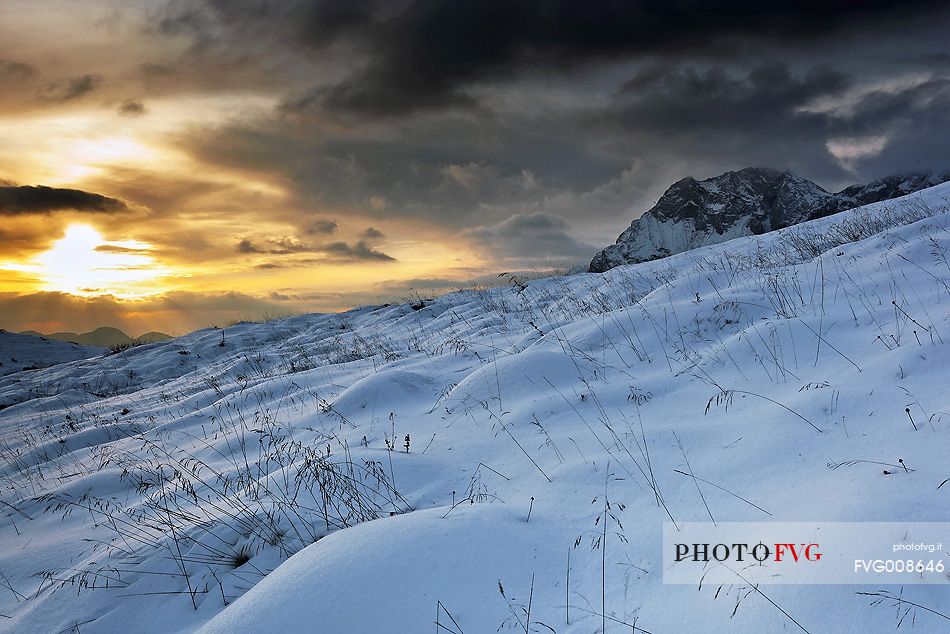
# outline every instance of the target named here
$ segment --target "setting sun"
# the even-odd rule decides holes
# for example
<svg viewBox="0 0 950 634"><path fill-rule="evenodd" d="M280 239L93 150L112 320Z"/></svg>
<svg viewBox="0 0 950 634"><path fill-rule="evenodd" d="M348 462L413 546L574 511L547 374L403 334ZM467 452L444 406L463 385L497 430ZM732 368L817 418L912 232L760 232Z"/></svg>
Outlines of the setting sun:
<svg viewBox="0 0 950 634"><path fill-rule="evenodd" d="M152 282L168 272L156 264L154 258L148 254L150 247L147 243L133 240L107 242L100 233L88 225L75 224L68 227L63 238L57 240L49 250L36 256L33 267L42 281L42 290L63 292L78 295L90 295L105 294L127 298L144 296L159 292Z"/></svg>

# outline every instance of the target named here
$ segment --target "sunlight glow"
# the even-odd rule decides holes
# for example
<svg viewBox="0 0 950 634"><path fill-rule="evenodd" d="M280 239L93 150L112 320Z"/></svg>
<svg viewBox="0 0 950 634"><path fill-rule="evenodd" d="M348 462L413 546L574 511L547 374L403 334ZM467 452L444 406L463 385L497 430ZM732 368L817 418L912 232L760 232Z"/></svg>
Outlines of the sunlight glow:
<svg viewBox="0 0 950 634"><path fill-rule="evenodd" d="M156 264L154 259L148 252L151 247L146 243L132 240L126 241L107 242L98 231L88 225L74 224L67 228L64 237L54 243L51 249L37 256L34 261L34 266L42 280L41 290L62 292L84 296L106 294L126 298L142 297L158 293L162 290L154 284L157 278L170 273Z"/></svg>

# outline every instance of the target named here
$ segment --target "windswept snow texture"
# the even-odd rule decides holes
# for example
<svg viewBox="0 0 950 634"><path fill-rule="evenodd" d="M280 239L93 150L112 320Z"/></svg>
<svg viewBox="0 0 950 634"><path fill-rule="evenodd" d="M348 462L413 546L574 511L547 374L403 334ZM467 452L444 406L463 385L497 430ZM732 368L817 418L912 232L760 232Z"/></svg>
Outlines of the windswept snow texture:
<svg viewBox="0 0 950 634"><path fill-rule="evenodd" d="M390 305L213 330L31 373L0 387L1 402L20 402L0 412L0 629L11 632L306 631L359 633L524 631L529 602L532 632L613 632L800 632L792 617L810 632L890 632L900 620L895 607L855 593L877 586L766 586L764 597L743 585L708 587L662 585L661 532L664 521L950 521L947 450L950 438L950 225L949 184L757 237L749 237L607 272L538 280L519 286L452 293L414 310L410 305ZM947 613L948 586L903 587L903 599ZM918 632L947 631L944 618L914 607L900 626Z"/></svg>
<svg viewBox="0 0 950 634"><path fill-rule="evenodd" d="M92 357L106 353L104 348L82 345L49 339L44 337L0 331L0 377L23 371L28 371L51 366L59 363ZM0 406L7 404L0 401Z"/></svg>
<svg viewBox="0 0 950 634"><path fill-rule="evenodd" d="M688 177L673 184L652 208L636 219L621 233L616 242L598 253L590 263L590 272L603 272L619 265L649 261L703 246L725 242L734 238L765 233L868 204L896 198L950 180L950 174L917 173L892 175L867 184L851 186L835 194L829 193L818 185L789 171L781 172L766 168L746 168L701 181Z"/></svg>

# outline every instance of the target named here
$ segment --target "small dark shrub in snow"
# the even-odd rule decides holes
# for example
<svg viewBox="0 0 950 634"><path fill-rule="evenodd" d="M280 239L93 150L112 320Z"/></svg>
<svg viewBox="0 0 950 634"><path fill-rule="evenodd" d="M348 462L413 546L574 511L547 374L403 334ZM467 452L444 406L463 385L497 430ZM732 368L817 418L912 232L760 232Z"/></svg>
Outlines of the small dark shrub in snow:
<svg viewBox="0 0 950 634"><path fill-rule="evenodd" d="M246 550L242 549L234 555L233 559L231 564L234 569L239 568L245 564L250 561L251 557L250 553Z"/></svg>

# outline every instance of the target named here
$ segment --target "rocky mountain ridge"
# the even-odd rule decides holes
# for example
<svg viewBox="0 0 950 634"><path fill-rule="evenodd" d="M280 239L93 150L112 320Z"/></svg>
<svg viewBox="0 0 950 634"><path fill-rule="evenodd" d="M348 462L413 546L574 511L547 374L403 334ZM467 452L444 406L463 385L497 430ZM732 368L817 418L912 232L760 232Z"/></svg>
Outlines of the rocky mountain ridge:
<svg viewBox="0 0 950 634"><path fill-rule="evenodd" d="M902 196L950 180L950 174L914 173L891 175L864 185L854 185L836 193L830 193L815 183L791 172L758 167L734 171L700 181L689 176L673 184L652 208L633 221L617 240L594 257L588 269L592 272L602 272L620 265L654 260L677 253L743 236L760 234L868 204Z"/></svg>

